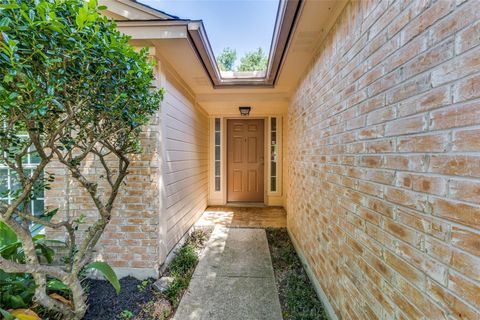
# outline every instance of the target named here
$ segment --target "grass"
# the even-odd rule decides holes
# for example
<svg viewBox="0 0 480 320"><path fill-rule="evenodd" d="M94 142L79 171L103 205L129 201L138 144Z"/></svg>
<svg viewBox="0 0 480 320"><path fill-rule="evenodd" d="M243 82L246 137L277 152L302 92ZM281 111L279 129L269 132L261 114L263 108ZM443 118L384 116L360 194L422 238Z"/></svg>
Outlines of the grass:
<svg viewBox="0 0 480 320"><path fill-rule="evenodd" d="M318 298L314 289L306 273L290 239L286 229L266 229L267 237L271 254L282 310L284 320L324 320L328 319L323 306Z"/></svg>
<svg viewBox="0 0 480 320"><path fill-rule="evenodd" d="M120 315L122 319L130 319L134 317L134 314L129 310L126 309L122 311Z"/></svg>
<svg viewBox="0 0 480 320"><path fill-rule="evenodd" d="M144 292L149 286L152 282L152 279L146 279L141 282L141 283L137 285L137 289L141 292Z"/></svg>
<svg viewBox="0 0 480 320"><path fill-rule="evenodd" d="M166 297L175 309L177 307L186 289L187 289L193 274L195 268L198 262L200 249L203 249L208 238L208 233L202 230L197 230L190 235L190 236L183 247L178 250L175 257L165 273L173 278L172 282L164 293Z"/></svg>

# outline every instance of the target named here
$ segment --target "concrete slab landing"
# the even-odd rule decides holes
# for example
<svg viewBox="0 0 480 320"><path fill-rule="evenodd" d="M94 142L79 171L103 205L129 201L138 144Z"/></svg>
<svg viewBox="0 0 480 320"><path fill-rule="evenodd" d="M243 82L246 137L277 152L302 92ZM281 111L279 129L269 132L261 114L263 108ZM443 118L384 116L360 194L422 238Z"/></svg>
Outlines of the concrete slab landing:
<svg viewBox="0 0 480 320"><path fill-rule="evenodd" d="M253 228L266 228L270 227L279 228L287 226L286 215L284 208L280 207L243 207L221 206L215 206L211 207L208 207L200 218L196 223L197 226L203 226L222 225L228 227Z"/></svg>
<svg viewBox="0 0 480 320"><path fill-rule="evenodd" d="M216 226L191 280L189 288L181 301L174 318L176 320L282 320L281 309L277 292L266 235L264 229L227 228L222 226Z"/></svg>

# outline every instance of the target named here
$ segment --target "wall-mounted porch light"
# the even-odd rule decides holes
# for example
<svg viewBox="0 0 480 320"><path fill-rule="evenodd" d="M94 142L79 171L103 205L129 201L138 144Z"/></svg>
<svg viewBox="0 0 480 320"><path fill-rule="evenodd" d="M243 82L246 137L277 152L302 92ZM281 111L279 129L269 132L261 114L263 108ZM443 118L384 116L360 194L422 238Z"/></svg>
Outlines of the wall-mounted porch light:
<svg viewBox="0 0 480 320"><path fill-rule="evenodd" d="M251 112L251 107L249 106L241 106L239 107L240 115L243 116L249 116L250 110Z"/></svg>

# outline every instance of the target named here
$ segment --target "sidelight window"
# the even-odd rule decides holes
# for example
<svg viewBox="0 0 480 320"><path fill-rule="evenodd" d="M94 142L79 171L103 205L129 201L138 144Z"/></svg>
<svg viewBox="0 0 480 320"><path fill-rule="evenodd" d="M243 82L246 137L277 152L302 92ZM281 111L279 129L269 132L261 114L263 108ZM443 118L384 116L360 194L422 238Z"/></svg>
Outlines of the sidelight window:
<svg viewBox="0 0 480 320"><path fill-rule="evenodd" d="M271 176L270 181L270 192L277 192L277 180L278 182L277 175L278 154L277 125L277 118L273 117L269 120L271 121L270 126L270 143L271 147L270 158L271 156L270 163L270 167L271 171L270 176Z"/></svg>
<svg viewBox="0 0 480 320"><path fill-rule="evenodd" d="M215 123L214 128L215 126L214 135L214 153L215 151L214 158L214 177L215 191L220 191L221 189L221 119L219 118L215 118Z"/></svg>

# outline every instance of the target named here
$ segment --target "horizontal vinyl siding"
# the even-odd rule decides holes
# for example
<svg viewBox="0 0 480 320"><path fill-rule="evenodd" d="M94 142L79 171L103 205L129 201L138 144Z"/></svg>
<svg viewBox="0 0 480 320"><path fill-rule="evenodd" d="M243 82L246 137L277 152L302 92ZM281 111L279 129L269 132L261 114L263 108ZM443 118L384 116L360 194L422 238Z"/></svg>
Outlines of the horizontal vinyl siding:
<svg viewBox="0 0 480 320"><path fill-rule="evenodd" d="M163 177L165 185L165 201L164 205L167 222L167 249L169 252L195 222L206 207L207 203L208 187L208 120L207 116L176 88L171 82L167 82L165 98L162 112L164 124L164 168Z"/></svg>

